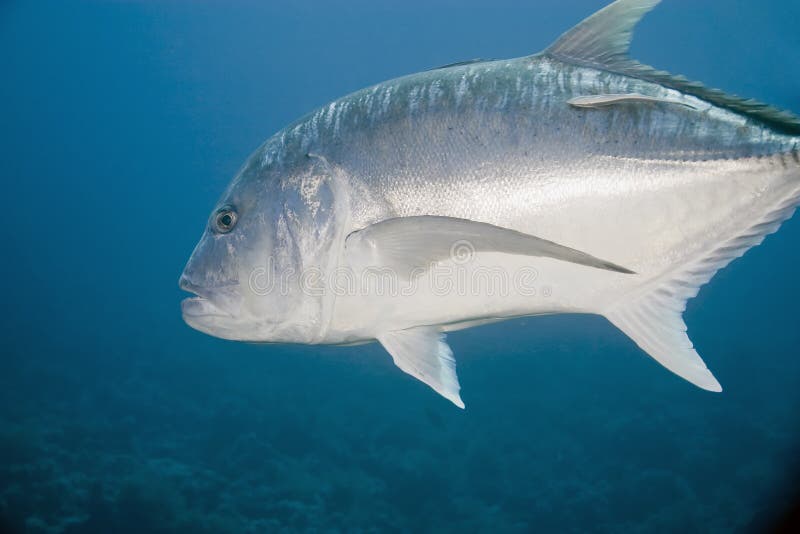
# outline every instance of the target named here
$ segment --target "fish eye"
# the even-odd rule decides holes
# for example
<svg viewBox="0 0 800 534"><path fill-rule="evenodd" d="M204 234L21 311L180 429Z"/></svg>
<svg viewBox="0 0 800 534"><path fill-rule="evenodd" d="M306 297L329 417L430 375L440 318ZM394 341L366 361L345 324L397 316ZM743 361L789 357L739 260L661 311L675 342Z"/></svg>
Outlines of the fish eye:
<svg viewBox="0 0 800 534"><path fill-rule="evenodd" d="M216 213L213 220L215 230L219 233L227 233L234 229L238 219L238 216L235 210L231 206L227 206L219 209Z"/></svg>

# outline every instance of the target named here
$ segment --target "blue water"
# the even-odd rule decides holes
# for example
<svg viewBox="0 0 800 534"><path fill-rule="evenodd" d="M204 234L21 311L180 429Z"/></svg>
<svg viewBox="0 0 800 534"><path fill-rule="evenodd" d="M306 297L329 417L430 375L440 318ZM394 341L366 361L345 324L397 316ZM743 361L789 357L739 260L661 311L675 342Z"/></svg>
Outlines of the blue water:
<svg viewBox="0 0 800 534"><path fill-rule="evenodd" d="M279 0L272 2L11 2L0 3L0 174L2 178L2 354L0 358L0 529L29 533L353 531L726 532L764 529L792 501L800 468L800 331L797 327L800 216L721 273L690 304L685 317L697 348L726 390L721 395L703 392L668 373L600 317L566 316L518 320L451 334L467 411L462 411L398 370L378 345L345 348L247 345L213 339L190 329L181 321L177 280L216 199L245 158L267 137L294 118L340 95L391 77L473 57L514 57L538 51L602 3L588 0L407 1L403 2ZM632 51L636 59L800 113L800 5L792 0L667 0L640 25Z"/></svg>

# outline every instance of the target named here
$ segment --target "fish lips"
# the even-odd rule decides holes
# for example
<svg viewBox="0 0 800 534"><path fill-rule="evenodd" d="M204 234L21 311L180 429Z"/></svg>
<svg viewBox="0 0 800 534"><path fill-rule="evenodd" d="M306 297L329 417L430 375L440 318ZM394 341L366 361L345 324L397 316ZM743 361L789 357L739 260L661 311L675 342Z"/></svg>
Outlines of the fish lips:
<svg viewBox="0 0 800 534"><path fill-rule="evenodd" d="M238 282L209 288L194 283L184 276L180 276L179 287L183 290L196 295L185 299L181 303L182 313L185 320L217 317L222 318L234 318L240 313L242 297L237 293Z"/></svg>

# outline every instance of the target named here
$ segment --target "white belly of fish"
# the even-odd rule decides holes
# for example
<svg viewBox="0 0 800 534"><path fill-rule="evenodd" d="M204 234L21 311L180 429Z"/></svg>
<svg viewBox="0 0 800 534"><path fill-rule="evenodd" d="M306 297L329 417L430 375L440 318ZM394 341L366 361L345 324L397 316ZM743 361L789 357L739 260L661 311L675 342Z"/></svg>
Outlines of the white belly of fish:
<svg viewBox="0 0 800 534"><path fill-rule="evenodd" d="M536 185L537 201L526 220L514 221L513 228L583 251L633 270L635 274L616 273L552 259L475 251L467 238L453 244L453 258L439 262L423 275L412 280L364 271L360 266L348 266L357 282L355 291L342 291L335 299L335 312L331 319L329 335L372 339L380 332L400 330L420 325L454 325L479 320L538 314L578 312L603 313L630 294L642 291L716 256L720 248L747 234L748 230L775 217L774 212L796 198L800 184L799 172L782 167L780 158L768 158L703 162L641 161L607 158L545 187Z"/></svg>

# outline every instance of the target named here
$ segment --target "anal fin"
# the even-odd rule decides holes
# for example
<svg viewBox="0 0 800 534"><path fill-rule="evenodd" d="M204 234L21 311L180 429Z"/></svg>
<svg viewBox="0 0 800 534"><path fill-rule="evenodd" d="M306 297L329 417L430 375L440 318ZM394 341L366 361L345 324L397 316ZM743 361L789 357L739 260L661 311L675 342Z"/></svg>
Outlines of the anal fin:
<svg viewBox="0 0 800 534"><path fill-rule="evenodd" d="M669 370L700 388L715 392L722 392L721 386L700 357L687 334L687 328L681 316L684 304L665 293L655 292L634 301L628 301L605 314L610 321L627 335L644 351Z"/></svg>
<svg viewBox="0 0 800 534"><path fill-rule="evenodd" d="M465 406L459 395L460 386L456 372L455 361L452 351L445 341L445 336L434 327L422 326L405 330L386 333L378 336L378 340L391 355L395 364L402 370L426 384L459 407L463 409Z"/></svg>
<svg viewBox="0 0 800 534"><path fill-rule="evenodd" d="M682 316L688 300L696 296L702 286L711 280L718 271L762 242L766 236L778 230L782 222L791 217L800 202L800 184L796 183L781 200L772 205L761 217L729 239L718 244L714 249L676 270L665 274L634 294L628 295L609 309L602 312L612 323L625 333L642 349L669 370L703 389L718 392L723 390L695 349L687 333L687 328Z"/></svg>

